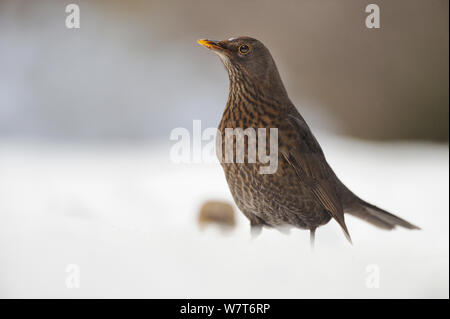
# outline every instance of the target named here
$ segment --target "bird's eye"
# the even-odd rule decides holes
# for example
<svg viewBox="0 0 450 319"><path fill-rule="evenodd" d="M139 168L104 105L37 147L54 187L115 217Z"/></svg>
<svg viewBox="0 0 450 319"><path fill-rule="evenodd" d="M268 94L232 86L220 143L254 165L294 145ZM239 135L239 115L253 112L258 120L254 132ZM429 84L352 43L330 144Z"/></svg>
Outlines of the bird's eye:
<svg viewBox="0 0 450 319"><path fill-rule="evenodd" d="M248 53L250 51L250 47L248 45L244 44L240 46L239 47L239 53L244 54L244 55Z"/></svg>

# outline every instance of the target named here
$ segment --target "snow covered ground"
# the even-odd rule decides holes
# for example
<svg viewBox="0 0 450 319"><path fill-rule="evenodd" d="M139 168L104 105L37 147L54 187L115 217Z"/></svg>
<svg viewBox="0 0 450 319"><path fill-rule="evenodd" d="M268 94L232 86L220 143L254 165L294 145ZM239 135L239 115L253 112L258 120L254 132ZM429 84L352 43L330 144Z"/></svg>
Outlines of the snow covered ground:
<svg viewBox="0 0 450 319"><path fill-rule="evenodd" d="M213 228L201 232L195 223L198 209L205 199L231 200L221 167L213 164L174 164L169 161L168 142L162 146L154 143L127 145L76 145L5 140L0 140L0 297L54 297L67 298L90 297L194 297L335 298L449 298L449 163L448 145L390 143L370 143L340 138L320 137L320 141L332 166L345 183L360 196L422 227L421 231L396 230L391 232L380 230L350 216L346 220L355 245L349 244L336 223L332 221L318 230L315 251L310 252L308 231L293 230L289 236L273 230L264 230L259 238L251 240L248 223L238 211L238 227L228 236ZM73 278L79 279L79 287L73 285Z"/></svg>

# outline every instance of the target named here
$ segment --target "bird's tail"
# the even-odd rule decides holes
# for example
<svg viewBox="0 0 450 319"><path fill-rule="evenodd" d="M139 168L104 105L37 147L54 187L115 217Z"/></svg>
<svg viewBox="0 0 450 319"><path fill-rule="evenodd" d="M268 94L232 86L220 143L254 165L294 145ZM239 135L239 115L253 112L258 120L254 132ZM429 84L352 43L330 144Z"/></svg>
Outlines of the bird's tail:
<svg viewBox="0 0 450 319"><path fill-rule="evenodd" d="M396 226L400 226L409 229L420 229L419 227L412 224L407 221L388 212L378 207L357 198L352 204L344 208L345 212L362 219L380 228L391 230L395 228Z"/></svg>
<svg viewBox="0 0 450 319"><path fill-rule="evenodd" d="M344 205L344 212L362 219L380 228L388 230L392 230L397 226L403 227L409 229L420 229L419 227L414 225L409 222L386 211L361 199L354 194L344 186L345 188L345 193L344 198L346 198Z"/></svg>

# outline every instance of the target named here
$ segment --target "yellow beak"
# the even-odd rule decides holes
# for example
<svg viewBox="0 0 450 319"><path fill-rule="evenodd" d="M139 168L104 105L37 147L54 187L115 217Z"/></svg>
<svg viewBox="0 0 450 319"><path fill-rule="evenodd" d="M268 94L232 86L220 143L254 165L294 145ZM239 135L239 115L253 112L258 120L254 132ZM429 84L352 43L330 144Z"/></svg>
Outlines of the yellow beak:
<svg viewBox="0 0 450 319"><path fill-rule="evenodd" d="M209 49L214 50L222 50L224 49L220 46L218 41L211 40L205 39L201 39L197 41L197 43Z"/></svg>

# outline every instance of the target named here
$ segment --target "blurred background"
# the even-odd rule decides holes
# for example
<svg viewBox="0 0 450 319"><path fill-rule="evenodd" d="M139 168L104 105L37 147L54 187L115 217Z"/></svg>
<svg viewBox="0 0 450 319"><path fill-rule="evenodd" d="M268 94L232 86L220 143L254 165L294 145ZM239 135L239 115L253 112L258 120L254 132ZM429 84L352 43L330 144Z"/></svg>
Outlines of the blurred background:
<svg viewBox="0 0 450 319"><path fill-rule="evenodd" d="M81 29L66 29L65 1L0 1L0 297L187 297L392 298L448 298L448 231L449 9L447 0L376 1L381 11L381 29L366 29L366 2L361 0L285 1L76 1L81 11ZM331 164L343 181L362 197L422 227L422 231L411 232L400 230L386 233L349 216L348 223L355 245L351 248L334 222L318 230L317 251L310 253L308 232L295 231L288 237L270 229L251 242L247 222L236 207L236 229L227 235L213 228L200 231L195 219L205 200L233 202L219 164L174 164L169 158L171 130L179 126L192 130L192 120L201 120L203 128L218 126L228 95L228 77L218 57L195 43L198 38L223 39L247 34L263 41L272 53L291 98L318 137ZM380 288L367 287L367 266L376 265L380 270ZM72 264L80 268L80 287L67 285Z"/></svg>

